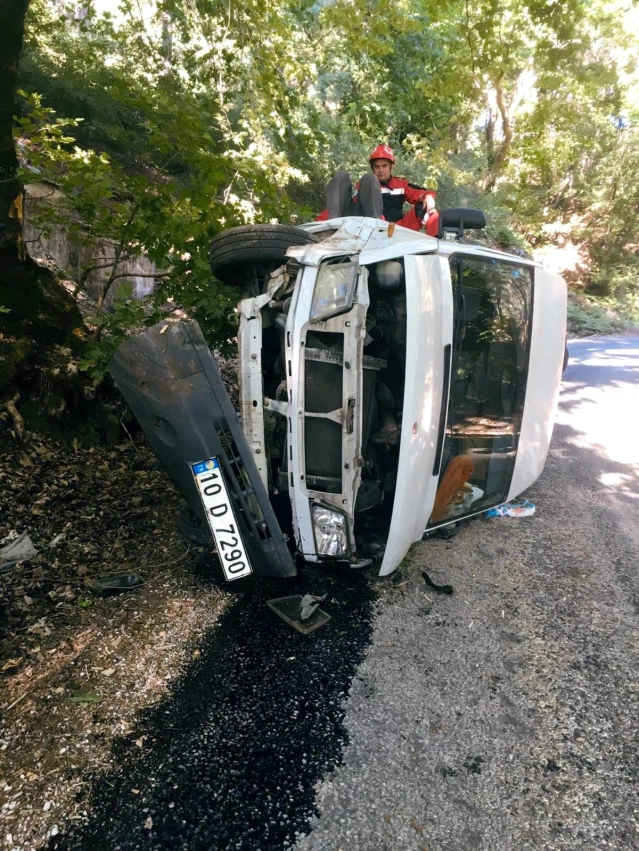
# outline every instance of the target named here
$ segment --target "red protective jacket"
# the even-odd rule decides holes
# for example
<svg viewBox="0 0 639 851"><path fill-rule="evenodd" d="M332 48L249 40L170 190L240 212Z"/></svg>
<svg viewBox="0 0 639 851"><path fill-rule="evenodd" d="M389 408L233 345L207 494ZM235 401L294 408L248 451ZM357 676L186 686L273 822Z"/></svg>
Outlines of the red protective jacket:
<svg viewBox="0 0 639 851"><path fill-rule="evenodd" d="M381 184L383 204L383 216L386 221L394 222L401 226L418 231L421 230L424 215L426 211L423 202L427 196L437 197L433 190L423 188L410 183L406 179L393 176L388 182ZM425 223L426 234L437 237L439 230L439 216L436 211L432 211ZM326 209L316 217L318 221L328 219L328 211ZM413 205L412 209L404 215L403 206L405 202ZM356 199L359 188L359 182L355 188L353 201Z"/></svg>

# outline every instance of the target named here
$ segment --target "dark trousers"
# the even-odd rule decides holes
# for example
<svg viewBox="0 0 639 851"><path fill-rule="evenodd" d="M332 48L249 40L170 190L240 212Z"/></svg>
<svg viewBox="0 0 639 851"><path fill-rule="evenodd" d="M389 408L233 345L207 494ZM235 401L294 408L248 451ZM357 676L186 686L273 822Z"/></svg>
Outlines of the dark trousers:
<svg viewBox="0 0 639 851"><path fill-rule="evenodd" d="M346 170L340 169L335 174L327 186L327 197L328 219L346 216L362 216L380 219L383 215L383 202L380 183L372 172L364 175L361 179L357 196L353 200L353 190L351 180Z"/></svg>

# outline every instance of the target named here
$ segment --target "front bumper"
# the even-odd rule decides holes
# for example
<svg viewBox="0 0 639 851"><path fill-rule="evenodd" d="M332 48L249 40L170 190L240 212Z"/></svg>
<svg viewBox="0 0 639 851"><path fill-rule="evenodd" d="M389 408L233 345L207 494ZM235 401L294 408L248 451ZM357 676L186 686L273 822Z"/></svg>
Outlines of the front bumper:
<svg viewBox="0 0 639 851"><path fill-rule="evenodd" d="M197 323L192 321L175 324L160 323L121 344L109 366L115 382L136 416L156 454L193 512L206 523L203 505L193 475L192 465L207 459L218 458L241 536L256 574L265 576L287 577L296 575L296 569L234 410L214 360Z"/></svg>

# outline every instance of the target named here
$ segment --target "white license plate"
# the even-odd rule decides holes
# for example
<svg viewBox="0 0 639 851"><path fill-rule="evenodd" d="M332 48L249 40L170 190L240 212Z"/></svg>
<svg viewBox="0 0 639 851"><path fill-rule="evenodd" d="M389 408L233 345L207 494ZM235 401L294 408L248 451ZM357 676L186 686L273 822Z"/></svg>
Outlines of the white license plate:
<svg viewBox="0 0 639 851"><path fill-rule="evenodd" d="M215 458L192 465L192 470L216 545L227 582L250 575L252 571L236 520L234 512L222 474L218 458Z"/></svg>

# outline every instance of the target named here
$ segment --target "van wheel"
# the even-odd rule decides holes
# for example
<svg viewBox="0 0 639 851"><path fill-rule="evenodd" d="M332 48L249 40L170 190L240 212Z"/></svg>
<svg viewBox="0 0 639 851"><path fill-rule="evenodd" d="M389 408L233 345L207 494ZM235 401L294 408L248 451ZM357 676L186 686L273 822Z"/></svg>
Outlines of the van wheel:
<svg viewBox="0 0 639 851"><path fill-rule="evenodd" d="M569 351L567 346L566 344L565 349L563 363L562 369L562 373L565 372L569 362Z"/></svg>
<svg viewBox="0 0 639 851"><path fill-rule="evenodd" d="M266 277L283 262L289 247L312 244L320 241L315 235L301 228L287 225L258 224L231 228L220 233L212 241L209 257L211 273L225 284L244 289L257 282L261 284Z"/></svg>

